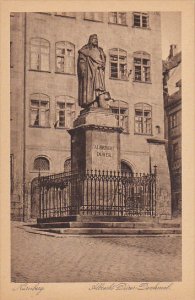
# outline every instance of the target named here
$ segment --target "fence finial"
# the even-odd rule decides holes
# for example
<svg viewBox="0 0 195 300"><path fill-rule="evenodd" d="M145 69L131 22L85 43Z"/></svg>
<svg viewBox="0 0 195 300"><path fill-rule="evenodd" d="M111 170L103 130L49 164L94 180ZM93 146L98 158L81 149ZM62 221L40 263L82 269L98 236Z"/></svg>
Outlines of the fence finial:
<svg viewBox="0 0 195 300"><path fill-rule="evenodd" d="M157 175L157 165L154 165L154 174Z"/></svg>

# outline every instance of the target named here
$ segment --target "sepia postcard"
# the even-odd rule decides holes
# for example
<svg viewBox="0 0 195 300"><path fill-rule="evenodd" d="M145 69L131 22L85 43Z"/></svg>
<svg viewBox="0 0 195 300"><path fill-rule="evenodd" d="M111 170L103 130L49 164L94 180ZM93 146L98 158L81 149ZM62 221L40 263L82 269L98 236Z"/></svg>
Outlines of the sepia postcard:
<svg viewBox="0 0 195 300"><path fill-rule="evenodd" d="M0 1L1 43L1 144L1 296L3 300L28 299L169 299L195 299L194 212L194 154L195 138L194 80L195 10L194 1L109 1Z"/></svg>

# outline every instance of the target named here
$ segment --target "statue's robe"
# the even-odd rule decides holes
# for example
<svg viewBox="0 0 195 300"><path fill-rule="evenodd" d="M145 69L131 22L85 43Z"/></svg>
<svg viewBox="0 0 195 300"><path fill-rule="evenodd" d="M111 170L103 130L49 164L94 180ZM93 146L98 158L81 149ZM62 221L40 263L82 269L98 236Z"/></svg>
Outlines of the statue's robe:
<svg viewBox="0 0 195 300"><path fill-rule="evenodd" d="M89 45L86 45L79 50L78 65L77 67L78 71L78 102L81 107L85 107L96 99L97 90L101 91L105 91L105 74L104 70L105 70L106 57L104 53L102 48L98 47L89 47Z"/></svg>

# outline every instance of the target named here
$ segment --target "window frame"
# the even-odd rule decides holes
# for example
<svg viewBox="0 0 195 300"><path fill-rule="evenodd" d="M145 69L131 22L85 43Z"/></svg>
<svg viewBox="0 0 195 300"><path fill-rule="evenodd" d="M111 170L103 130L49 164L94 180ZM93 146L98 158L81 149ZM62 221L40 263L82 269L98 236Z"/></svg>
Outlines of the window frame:
<svg viewBox="0 0 195 300"><path fill-rule="evenodd" d="M75 44L72 43L68 41L59 41L55 43L55 73L64 74L75 75ZM69 57L66 53L69 45L72 51L73 49L72 63L73 61L72 72L68 72L67 68L66 70L65 67L65 62L68 57ZM58 57L64 58L64 64L63 62L64 68L63 66L64 71L60 71L57 66L57 57ZM60 56L61 55L57 54L57 50L59 50L60 49L64 49L65 54ZM64 48L60 48L59 44L64 44Z"/></svg>
<svg viewBox="0 0 195 300"><path fill-rule="evenodd" d="M29 126L33 128L50 128L50 98L48 95L41 93L34 93L30 95L30 108L29 113L30 111L29 122ZM38 110L38 118L39 124L37 125L33 125L32 122L32 113L33 109L34 111ZM43 126L41 123L40 125L40 120L41 112L45 111L45 124L47 125ZM41 102L47 102L48 107L45 107L45 110L41 109ZM38 102L38 108L34 107L33 108L32 101L34 101ZM48 112L48 117L46 114L47 110ZM33 99L34 98L36 99Z"/></svg>
<svg viewBox="0 0 195 300"><path fill-rule="evenodd" d="M133 53L133 81L143 83L150 84L152 83L151 76L151 56L149 53L142 51L137 51ZM138 79L136 79L136 73L139 74L140 72L140 78ZM138 60L140 60L140 63L138 63ZM147 63L144 63L144 61L147 61ZM146 73L146 68L148 69ZM147 79L147 75L148 77L150 79ZM134 61L137 60L137 62ZM137 72L136 70L137 68ZM148 75L149 73L149 77Z"/></svg>
<svg viewBox="0 0 195 300"><path fill-rule="evenodd" d="M68 158L64 161L64 172L67 173L71 172L71 158L70 157Z"/></svg>
<svg viewBox="0 0 195 300"><path fill-rule="evenodd" d="M152 134L152 107L151 105L147 103L139 102L134 105L134 134L139 135L147 135L151 136ZM138 111L142 111L142 114L138 116L138 115L136 116L136 110ZM146 117L144 113L146 112L150 112L150 117ZM140 128L140 123L141 125L141 132L139 131L137 131L137 125L138 123L138 128ZM149 131L149 133L146 129L148 125L149 125L150 130ZM137 120L136 117L138 117L141 119L139 120ZM149 124L146 123L148 123L147 119L148 121L149 119ZM140 108L141 106L141 110Z"/></svg>
<svg viewBox="0 0 195 300"><path fill-rule="evenodd" d="M178 116L179 118L178 111L175 112L170 114L169 117L169 128L171 129L175 128L179 126L179 120ZM175 116L175 120L174 118Z"/></svg>
<svg viewBox="0 0 195 300"><path fill-rule="evenodd" d="M103 23L104 21L103 12L84 12L84 20L89 21L98 22ZM92 17L86 15L89 14L93 14ZM96 16L99 16L100 14L100 18L96 18Z"/></svg>
<svg viewBox="0 0 195 300"><path fill-rule="evenodd" d="M127 26L127 13L125 12L109 12L108 15L108 20L109 22L107 23L112 24L124 26ZM121 22L120 24L118 20L119 20L119 14L123 14L125 17L125 22L123 23ZM117 21L112 21L112 18L116 18L114 19ZM115 14L114 17L113 17L113 14ZM121 19L122 21L122 16Z"/></svg>
<svg viewBox="0 0 195 300"><path fill-rule="evenodd" d="M118 126L123 128L123 133L129 134L129 108L128 103L122 100L114 100L114 104L113 102L111 106L110 104L110 109L111 109L113 116L114 114L118 122L117 123ZM121 113L122 110L126 111L124 112L126 113ZM114 112L114 110L116 110L119 112ZM123 104L123 105L120 104L124 103ZM124 124L121 123L124 122ZM127 126L125 125L126 123L127 125ZM124 120L126 119L127 121Z"/></svg>
<svg viewBox="0 0 195 300"><path fill-rule="evenodd" d="M51 170L51 164L49 159L47 159L49 158L43 155L38 155L40 156L35 157L33 161L33 172L50 172ZM39 159L43 159L48 162L48 169L39 169L41 168L36 169L35 166L35 161L37 160L41 160Z"/></svg>
<svg viewBox="0 0 195 300"><path fill-rule="evenodd" d="M150 29L149 17L149 13L143 12L133 12L133 22L132 27L137 28L146 29ZM140 20L140 25L135 25L135 16L138 16ZM143 25L143 17L146 17L147 19L147 25L146 27L144 26Z"/></svg>
<svg viewBox="0 0 195 300"><path fill-rule="evenodd" d="M124 50L119 48L111 48L113 49L109 49L109 77L110 79L119 80L127 81L128 80L127 69L127 51ZM116 68L117 72L116 71L117 77L113 77L112 64L117 64ZM122 77L121 74L121 66L124 66L125 73ZM125 56L125 63L122 63L122 61L120 61L120 56ZM111 59L111 56L117 56L117 60Z"/></svg>
<svg viewBox="0 0 195 300"><path fill-rule="evenodd" d="M51 66L50 65L50 42L47 40L43 38L37 37L35 37L30 39L30 53L29 57L30 71L44 72L48 72L50 73ZM42 67L42 57L43 55L47 55L48 65L48 69L46 70L45 71ZM38 56L37 61L38 59L38 68L34 68L32 65L32 53L34 53ZM42 48L43 49L48 49L48 53L43 54ZM35 51L32 51L32 46L36 47L39 50ZM33 41L35 41L35 40L39 41L39 45L36 44L36 42L33 46ZM41 45L41 42L44 42L46 46Z"/></svg>
<svg viewBox="0 0 195 300"><path fill-rule="evenodd" d="M71 112L71 121L72 125L75 118L76 112L76 105L75 100L73 97L66 95L60 95L55 97L55 128L58 129L62 129L66 130L71 128L72 127L68 125L66 120L69 118L67 116L69 111L67 108L67 104L71 104L73 108L73 109ZM64 126L59 126L59 114L57 114L61 111L64 111ZM60 104L64 104L64 109L58 108L58 104L60 103Z"/></svg>

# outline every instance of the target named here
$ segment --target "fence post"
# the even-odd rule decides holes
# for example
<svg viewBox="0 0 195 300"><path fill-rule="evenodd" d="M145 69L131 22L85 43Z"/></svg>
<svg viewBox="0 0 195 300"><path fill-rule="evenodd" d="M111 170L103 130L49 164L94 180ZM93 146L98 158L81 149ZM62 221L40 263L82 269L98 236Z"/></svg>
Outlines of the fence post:
<svg viewBox="0 0 195 300"><path fill-rule="evenodd" d="M41 175L40 177L40 171L39 173L38 180L39 194L39 216L41 219L41 178L40 180Z"/></svg>

